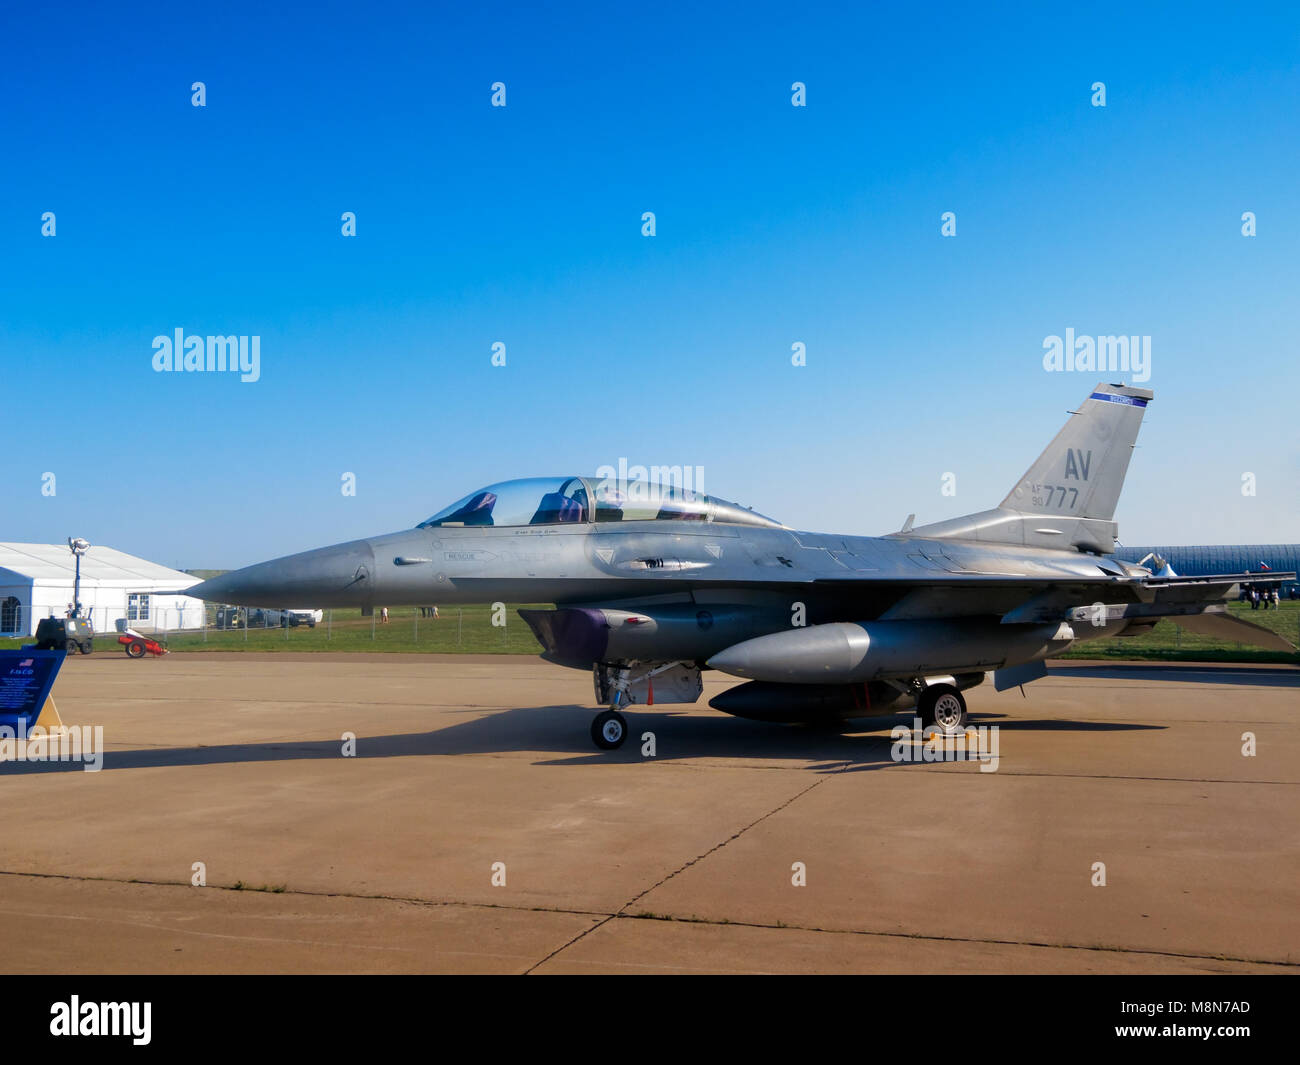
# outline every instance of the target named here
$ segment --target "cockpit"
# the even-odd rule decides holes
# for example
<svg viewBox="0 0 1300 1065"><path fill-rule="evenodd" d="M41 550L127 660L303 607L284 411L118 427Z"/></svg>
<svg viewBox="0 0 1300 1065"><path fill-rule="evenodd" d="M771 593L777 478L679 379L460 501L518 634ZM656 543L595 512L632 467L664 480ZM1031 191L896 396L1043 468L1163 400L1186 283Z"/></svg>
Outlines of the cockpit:
<svg viewBox="0 0 1300 1065"><path fill-rule="evenodd" d="M700 521L782 528L780 523L739 505L672 484L614 478L561 477L520 479L494 484L467 495L419 524L418 528L443 527L508 527L655 520Z"/></svg>

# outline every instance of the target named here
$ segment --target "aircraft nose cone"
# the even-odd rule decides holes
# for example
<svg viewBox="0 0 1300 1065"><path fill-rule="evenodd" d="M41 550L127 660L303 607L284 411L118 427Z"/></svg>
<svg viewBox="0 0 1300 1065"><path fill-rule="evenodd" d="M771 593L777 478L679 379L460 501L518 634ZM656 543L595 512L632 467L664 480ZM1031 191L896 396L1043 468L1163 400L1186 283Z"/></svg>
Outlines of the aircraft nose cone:
<svg viewBox="0 0 1300 1065"><path fill-rule="evenodd" d="M360 540L300 553L232 571L188 589L185 594L209 601L244 606L291 608L315 608L341 606L370 605L374 600L375 564L373 548L368 540Z"/></svg>

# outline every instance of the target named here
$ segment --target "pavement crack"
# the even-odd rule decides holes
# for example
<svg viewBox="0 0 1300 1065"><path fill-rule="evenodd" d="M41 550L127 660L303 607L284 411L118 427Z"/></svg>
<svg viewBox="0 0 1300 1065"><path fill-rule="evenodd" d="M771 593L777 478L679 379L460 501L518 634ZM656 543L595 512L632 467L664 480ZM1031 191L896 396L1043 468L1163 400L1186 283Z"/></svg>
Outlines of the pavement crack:
<svg viewBox="0 0 1300 1065"><path fill-rule="evenodd" d="M631 917L625 912L647 895L742 836L752 828L785 809L812 790L826 782L830 775L820 778L705 851L692 858L632 898L616 911L568 940L527 969L523 975L530 975L543 965L611 921L621 917ZM848 766L846 762L840 771Z"/></svg>
<svg viewBox="0 0 1300 1065"><path fill-rule="evenodd" d="M615 912L568 907L430 899L410 896L348 892L331 892L292 888L273 894L379 902L390 902L419 906L543 913L600 918L593 926L578 934L524 971L529 973L610 921L660 921L720 928L743 928L779 932L805 932L818 934L1032 948L1163 957L1209 962L1224 962L1269 966L1289 970L1300 970L1300 962L1208 952L1178 951L1149 947L1063 942L983 936L965 936L903 930L842 927L712 918L699 916L623 912L651 891L653 887L645 890ZM263 889L217 885L195 888L187 881L151 880L63 873L44 873L0 869L0 877L7 877L106 883L128 886L235 892L252 895L268 893ZM656 888L789 805L823 781L818 781L659 881Z"/></svg>
<svg viewBox="0 0 1300 1065"><path fill-rule="evenodd" d="M1289 969L1300 969L1299 961L1254 958L1216 953L1198 953L1132 946L1060 942L1025 939L1009 939L986 936L965 936L895 930L836 928L808 925L754 921L724 920L691 916L665 916L650 914L619 914L612 916L625 920L654 920L719 927L746 928L776 931L797 931L823 934L904 939L933 942L943 942L1126 954L1144 955L1202 961L1215 961L1272 966Z"/></svg>

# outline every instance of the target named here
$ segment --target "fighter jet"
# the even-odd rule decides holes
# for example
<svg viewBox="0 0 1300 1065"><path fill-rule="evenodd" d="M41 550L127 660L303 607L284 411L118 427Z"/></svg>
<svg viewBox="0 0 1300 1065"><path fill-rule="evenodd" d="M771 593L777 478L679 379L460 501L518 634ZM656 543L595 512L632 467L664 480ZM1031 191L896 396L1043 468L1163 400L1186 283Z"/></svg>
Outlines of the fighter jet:
<svg viewBox="0 0 1300 1065"><path fill-rule="evenodd" d="M322 608L511 602L554 604L554 609L520 609L551 663L591 671L598 706L590 731L598 748L618 748L629 731L623 711L631 705L696 702L702 691L701 672L709 668L746 680L712 699L710 705L729 714L766 721L816 723L915 711L926 725L949 733L963 730L967 719L965 692L991 677L998 691L1045 676L1045 660L1084 640L1142 633L1166 616L1188 629L1288 651L1293 647L1270 631L1229 615L1226 604L1240 581L1284 583L1295 575L1165 576L1107 557L1117 546L1116 506L1151 391L1120 384L1099 384L997 507L970 515L874 537L803 532L733 503L670 484L575 476L505 481L470 493L410 529L297 554L223 574L182 593L215 602L271 607L293 602Z"/></svg>

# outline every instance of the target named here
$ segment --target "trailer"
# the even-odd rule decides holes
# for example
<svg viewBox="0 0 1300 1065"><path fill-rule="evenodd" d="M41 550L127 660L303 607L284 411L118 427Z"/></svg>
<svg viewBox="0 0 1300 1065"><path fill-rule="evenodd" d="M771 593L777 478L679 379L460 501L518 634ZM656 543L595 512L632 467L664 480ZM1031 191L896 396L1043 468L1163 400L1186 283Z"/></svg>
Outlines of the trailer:
<svg viewBox="0 0 1300 1065"><path fill-rule="evenodd" d="M124 628L117 637L119 644L123 644L125 652L128 657L138 659L144 657L146 653L156 656L161 656L169 652L167 648L157 640L142 634L131 628Z"/></svg>

